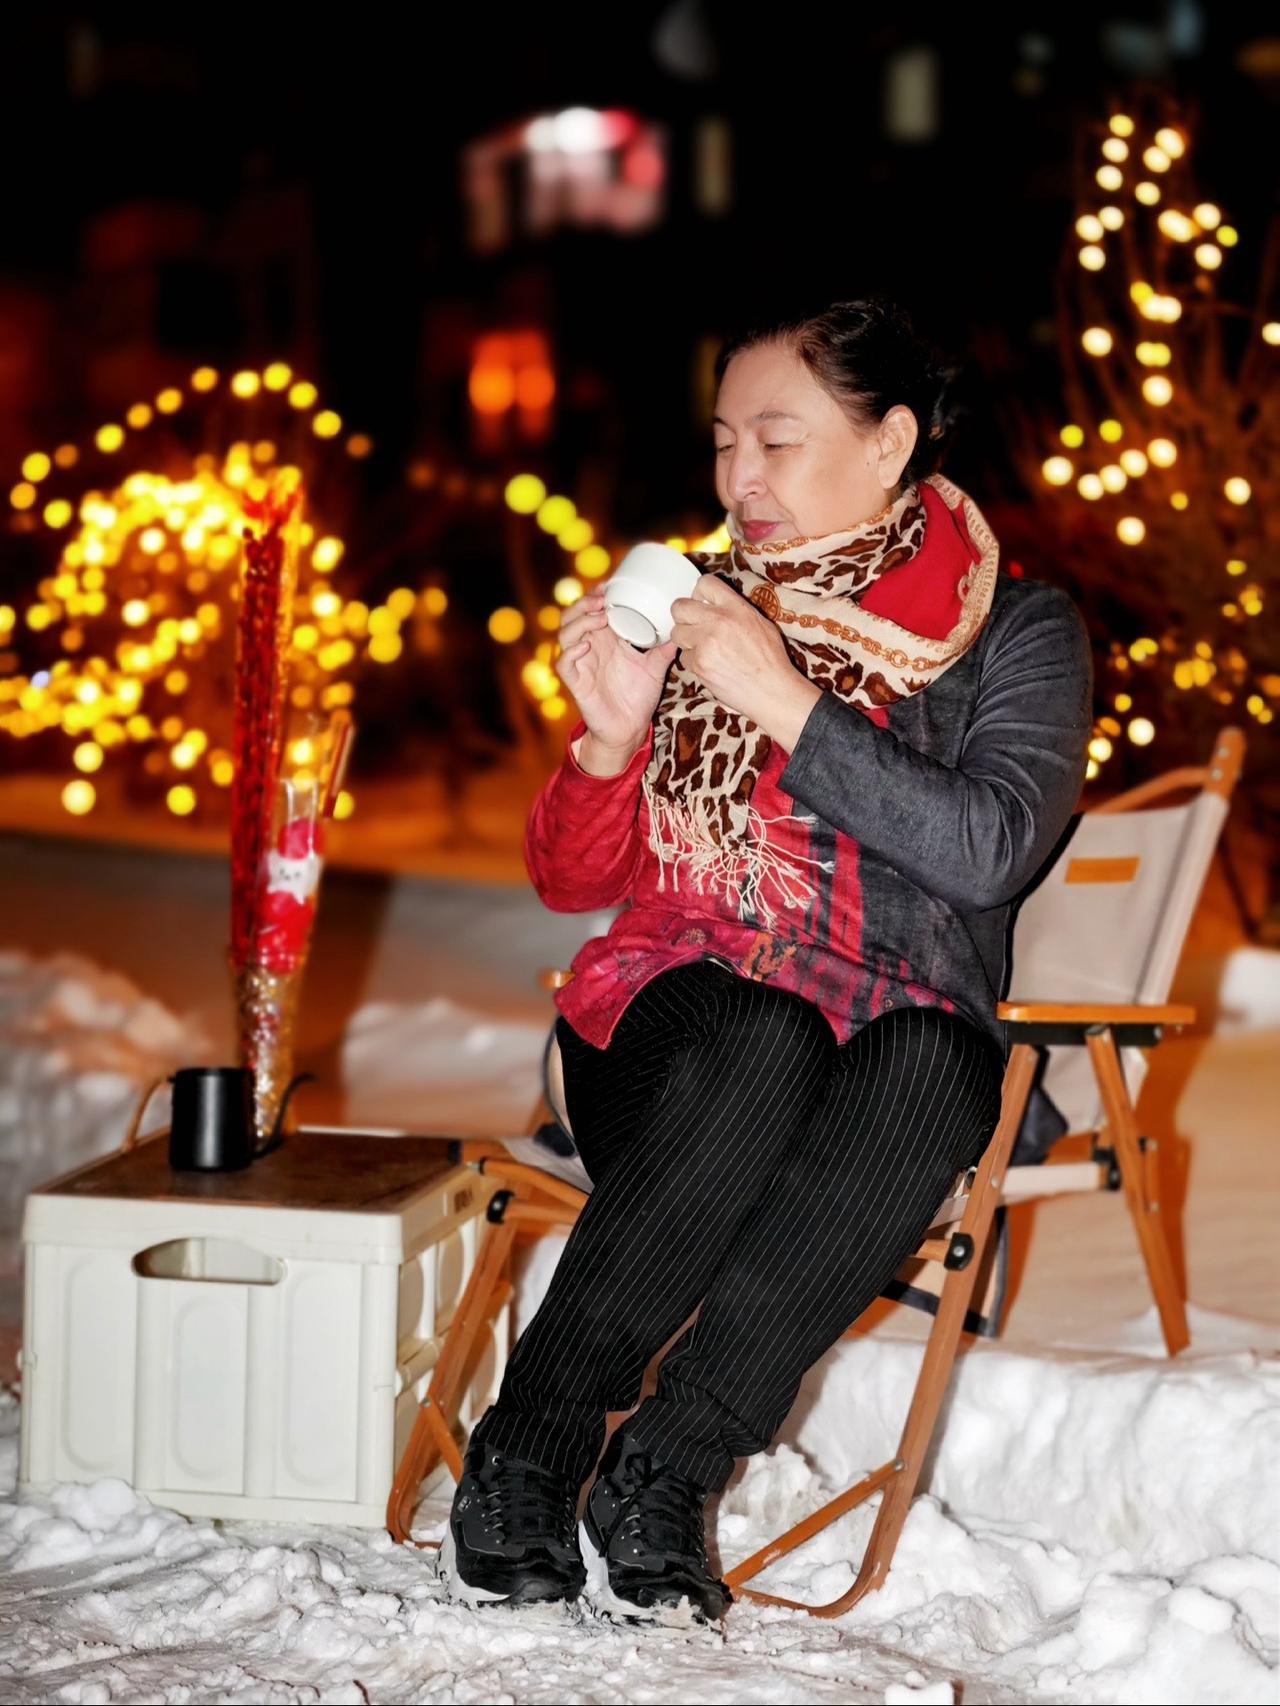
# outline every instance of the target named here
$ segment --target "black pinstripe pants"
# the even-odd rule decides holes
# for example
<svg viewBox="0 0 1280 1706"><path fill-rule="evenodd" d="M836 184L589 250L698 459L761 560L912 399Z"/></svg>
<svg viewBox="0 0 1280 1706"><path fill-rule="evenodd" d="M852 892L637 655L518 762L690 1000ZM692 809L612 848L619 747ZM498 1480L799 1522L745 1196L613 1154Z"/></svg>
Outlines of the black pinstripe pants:
<svg viewBox="0 0 1280 1706"><path fill-rule="evenodd" d="M632 1417L627 1428L658 1458L708 1491L724 1484L736 1458L765 1448L792 1406L803 1374L865 1310L923 1235L957 1170L980 1156L998 1118L1002 1066L995 1045L968 1022L938 1009L903 1008L869 1022L841 1047L817 1006L706 960L664 972L634 996L605 1051L596 1049L559 1021L568 1117L595 1188L574 1228L544 1301L511 1356L498 1399L473 1436L508 1454L585 1479L601 1447L605 1413L634 1405L648 1361L700 1304L698 1318L663 1361L658 1390Z"/></svg>

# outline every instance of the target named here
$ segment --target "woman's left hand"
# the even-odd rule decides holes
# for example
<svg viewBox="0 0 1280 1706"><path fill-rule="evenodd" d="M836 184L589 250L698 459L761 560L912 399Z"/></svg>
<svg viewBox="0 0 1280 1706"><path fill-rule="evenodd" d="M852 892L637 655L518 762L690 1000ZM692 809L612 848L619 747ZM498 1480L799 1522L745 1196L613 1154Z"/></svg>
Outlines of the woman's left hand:
<svg viewBox="0 0 1280 1706"><path fill-rule="evenodd" d="M683 653L683 660L720 702L748 717L790 750L820 692L791 662L780 630L735 589L714 574L704 574L694 596L673 601L674 624L671 636Z"/></svg>

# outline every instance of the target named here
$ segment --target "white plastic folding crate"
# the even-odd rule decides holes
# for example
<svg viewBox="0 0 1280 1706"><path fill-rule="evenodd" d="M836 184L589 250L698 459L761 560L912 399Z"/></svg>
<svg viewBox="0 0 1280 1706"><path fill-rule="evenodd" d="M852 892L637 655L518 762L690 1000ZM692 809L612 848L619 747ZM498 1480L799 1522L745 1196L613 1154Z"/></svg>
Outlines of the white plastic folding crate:
<svg viewBox="0 0 1280 1706"><path fill-rule="evenodd" d="M492 1187L474 1170L454 1164L444 1140L304 1131L245 1171L219 1174L174 1173L163 1137L87 1166L30 1195L26 1209L21 1482L32 1486L117 1476L158 1502L188 1514L382 1525L394 1469L476 1257ZM489 1403L505 1364L508 1321L504 1310L484 1347L461 1418L465 1426Z"/></svg>

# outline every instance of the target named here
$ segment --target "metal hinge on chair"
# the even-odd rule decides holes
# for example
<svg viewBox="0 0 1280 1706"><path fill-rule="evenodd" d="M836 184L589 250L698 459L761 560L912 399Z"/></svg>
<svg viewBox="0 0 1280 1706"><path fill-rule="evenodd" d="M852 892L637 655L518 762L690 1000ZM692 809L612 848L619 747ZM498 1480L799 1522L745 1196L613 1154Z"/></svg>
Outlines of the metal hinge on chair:
<svg viewBox="0 0 1280 1706"><path fill-rule="evenodd" d="M953 1233L949 1240L947 1253L944 1259L944 1266L950 1270L961 1270L967 1267L973 1258L975 1251L974 1239L968 1233Z"/></svg>
<svg viewBox="0 0 1280 1706"><path fill-rule="evenodd" d="M512 1190L505 1189L495 1192L490 1200L486 1210L486 1219L493 1224L500 1224L504 1221L507 1210L514 1198L515 1194Z"/></svg>
<svg viewBox="0 0 1280 1706"><path fill-rule="evenodd" d="M1114 1148L1098 1144L1096 1140L1092 1143L1090 1158L1093 1162L1106 1167L1106 1188L1110 1191L1120 1191L1123 1181Z"/></svg>

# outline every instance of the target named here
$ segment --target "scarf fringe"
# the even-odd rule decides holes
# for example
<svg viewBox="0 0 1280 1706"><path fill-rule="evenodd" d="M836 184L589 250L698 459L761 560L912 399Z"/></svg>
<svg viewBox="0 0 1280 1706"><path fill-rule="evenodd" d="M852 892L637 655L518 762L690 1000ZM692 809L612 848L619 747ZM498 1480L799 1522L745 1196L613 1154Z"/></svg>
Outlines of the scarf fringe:
<svg viewBox="0 0 1280 1706"><path fill-rule="evenodd" d="M674 892L678 892L681 869L698 893L718 890L737 903L739 918L756 917L767 930L776 922L778 908L762 893L767 878L780 898L779 905L792 909L803 908L814 898L815 889L804 867L833 873L836 862L783 852L768 840L768 827L788 820L812 825L813 815L785 814L766 819L748 802L745 840L740 846L727 847L715 838L705 809L691 810L655 793L646 775L641 784L650 815L649 845L659 861L659 891L664 893L666 866L671 865Z"/></svg>

